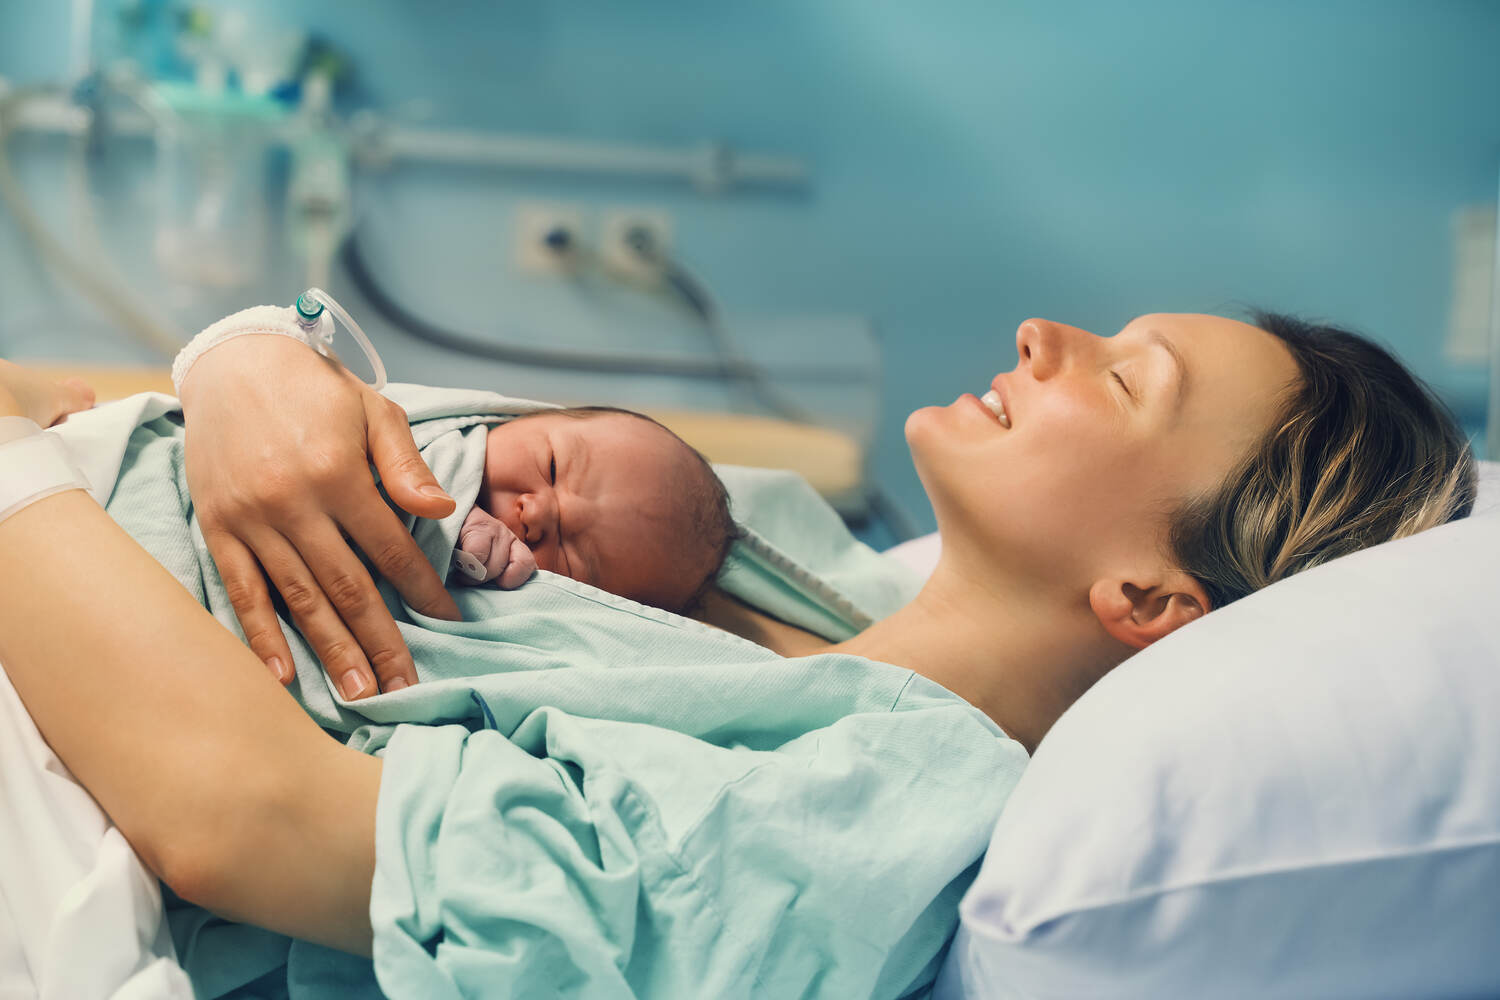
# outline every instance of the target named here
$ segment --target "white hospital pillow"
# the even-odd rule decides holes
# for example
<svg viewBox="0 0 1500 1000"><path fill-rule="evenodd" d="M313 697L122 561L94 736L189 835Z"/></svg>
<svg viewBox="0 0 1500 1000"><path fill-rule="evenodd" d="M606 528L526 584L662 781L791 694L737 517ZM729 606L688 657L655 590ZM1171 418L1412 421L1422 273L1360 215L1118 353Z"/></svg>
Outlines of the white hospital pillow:
<svg viewBox="0 0 1500 1000"><path fill-rule="evenodd" d="M1482 461L1478 463L1478 493L1474 509L1475 515L1500 509L1500 462Z"/></svg>
<svg viewBox="0 0 1500 1000"><path fill-rule="evenodd" d="M887 559L893 561L925 577L930 576L937 564L941 551L941 542L939 534L935 532L899 543L881 553Z"/></svg>
<svg viewBox="0 0 1500 1000"><path fill-rule="evenodd" d="M1062 717L1040 746L997 825L984 865L961 907L963 924L940 979L937 997L1395 997L1500 996L1500 510L1494 509L1495 467L1489 466L1479 514L1463 521L1353 555L1289 579L1194 623L1138 655L1103 679Z"/></svg>

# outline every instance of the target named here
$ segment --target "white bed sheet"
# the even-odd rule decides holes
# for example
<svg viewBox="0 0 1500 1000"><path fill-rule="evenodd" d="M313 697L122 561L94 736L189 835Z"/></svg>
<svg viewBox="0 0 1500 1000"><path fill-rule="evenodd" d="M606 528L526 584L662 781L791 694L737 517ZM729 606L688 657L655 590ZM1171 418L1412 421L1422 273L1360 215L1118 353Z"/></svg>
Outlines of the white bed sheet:
<svg viewBox="0 0 1500 1000"><path fill-rule="evenodd" d="M46 745L0 665L0 1000L19 998L143 997L192 998L189 980L178 964L163 911L159 883L145 868L118 829ZM97 499L109 495L133 427L170 410L176 401L160 394L144 394L75 416L59 429L89 480Z"/></svg>
<svg viewBox="0 0 1500 1000"><path fill-rule="evenodd" d="M191 985L179 965L164 916L159 885L114 825L43 740L5 674L0 670L0 989L0 998L35 998L65 1000L87 997L192 998Z"/></svg>

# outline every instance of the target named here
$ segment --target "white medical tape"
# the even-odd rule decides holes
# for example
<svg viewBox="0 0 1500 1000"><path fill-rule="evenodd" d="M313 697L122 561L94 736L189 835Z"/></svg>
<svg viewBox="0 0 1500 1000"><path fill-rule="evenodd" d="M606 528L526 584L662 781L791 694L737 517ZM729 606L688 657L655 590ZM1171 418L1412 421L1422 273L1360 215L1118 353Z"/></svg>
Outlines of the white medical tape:
<svg viewBox="0 0 1500 1000"><path fill-rule="evenodd" d="M172 366L172 381L176 392L180 397L182 384L192 367L204 354L228 340L244 335L271 334L290 337L326 355L334 333L332 317L325 312L319 319L317 331L309 331L298 322L295 310L287 307L262 305L246 309L219 320L198 334L179 352Z"/></svg>
<svg viewBox="0 0 1500 1000"><path fill-rule="evenodd" d="M42 428L34 421L28 418L19 416L5 416L0 418L0 446L14 440L40 433Z"/></svg>
<svg viewBox="0 0 1500 1000"><path fill-rule="evenodd" d="M28 434L0 443L0 522L5 520L31 504L54 494L73 489L90 489L89 481L73 462L65 442L58 435L46 433L34 422L26 421L31 426ZM0 425L9 424L0 433L12 432L19 426L11 422L22 418L0 418Z"/></svg>

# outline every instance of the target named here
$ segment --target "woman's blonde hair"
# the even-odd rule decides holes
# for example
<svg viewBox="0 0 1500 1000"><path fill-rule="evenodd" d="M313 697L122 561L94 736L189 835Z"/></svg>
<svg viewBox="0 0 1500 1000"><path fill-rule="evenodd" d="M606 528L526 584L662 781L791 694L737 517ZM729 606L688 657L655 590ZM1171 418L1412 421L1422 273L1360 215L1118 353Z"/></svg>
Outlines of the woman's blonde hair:
<svg viewBox="0 0 1500 1000"><path fill-rule="evenodd" d="M1279 580L1345 554L1467 516L1476 494L1476 473L1471 450L1449 410L1387 350L1352 332L1275 313L1255 311L1249 321L1280 339L1296 359L1302 378L1291 387L1273 428L1217 490L1186 502L1171 518L1169 545L1178 565L1205 586L1212 607L1220 607Z"/></svg>

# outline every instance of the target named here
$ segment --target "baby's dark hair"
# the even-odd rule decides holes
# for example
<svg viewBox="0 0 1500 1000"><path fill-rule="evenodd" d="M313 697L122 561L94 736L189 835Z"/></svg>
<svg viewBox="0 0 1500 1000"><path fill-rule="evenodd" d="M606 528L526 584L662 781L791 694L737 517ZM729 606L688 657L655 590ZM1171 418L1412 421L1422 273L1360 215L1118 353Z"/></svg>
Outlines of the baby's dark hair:
<svg viewBox="0 0 1500 1000"><path fill-rule="evenodd" d="M678 614L689 614L697 610L716 578L734 542L743 533L731 515L728 493L707 458L658 420L640 412L613 406L591 405L540 411L537 415L550 414L580 418L609 414L629 416L655 425L677 442L692 458L681 486L688 518L681 526L690 551L702 554L707 569L684 600L676 606L663 608Z"/></svg>

